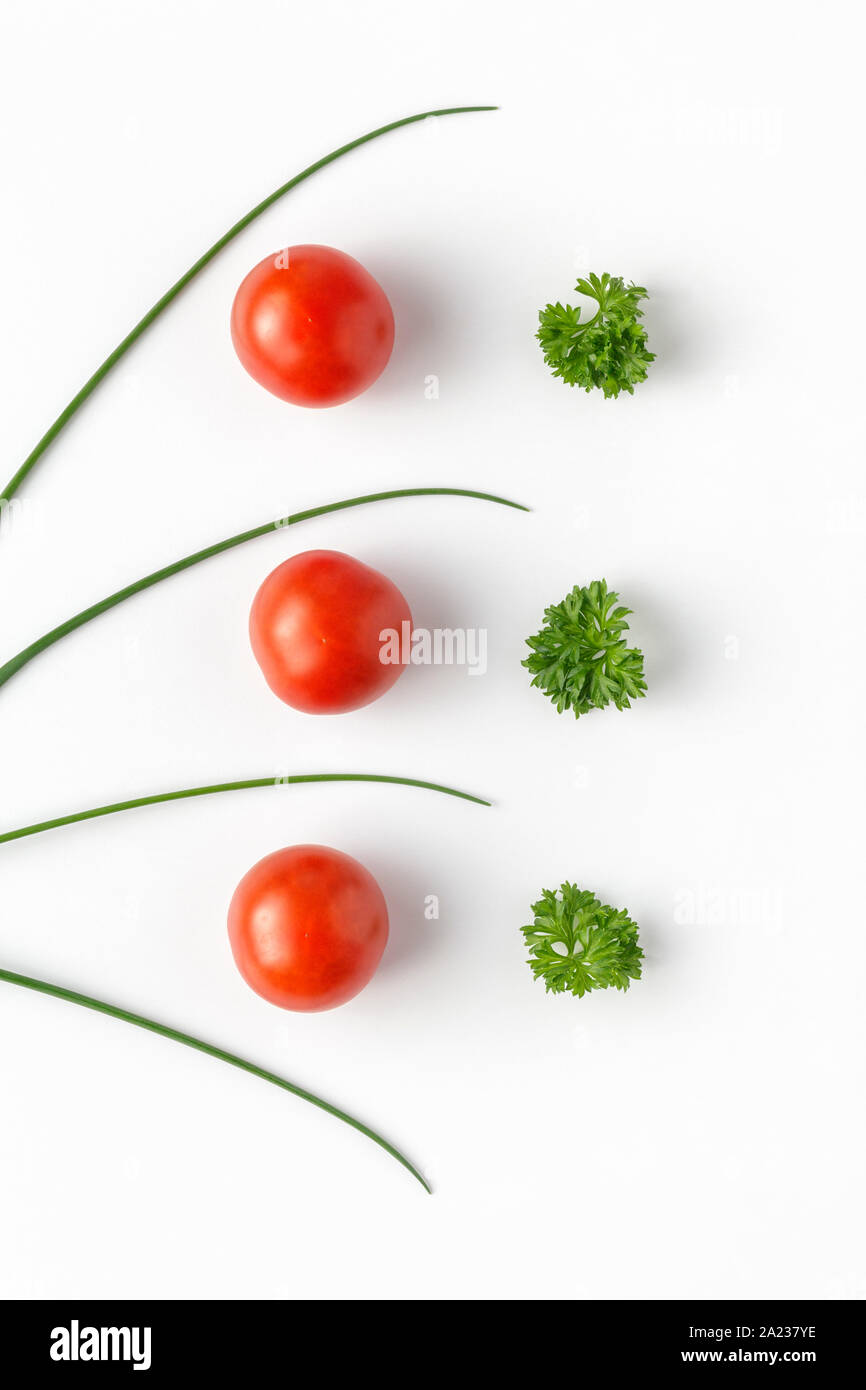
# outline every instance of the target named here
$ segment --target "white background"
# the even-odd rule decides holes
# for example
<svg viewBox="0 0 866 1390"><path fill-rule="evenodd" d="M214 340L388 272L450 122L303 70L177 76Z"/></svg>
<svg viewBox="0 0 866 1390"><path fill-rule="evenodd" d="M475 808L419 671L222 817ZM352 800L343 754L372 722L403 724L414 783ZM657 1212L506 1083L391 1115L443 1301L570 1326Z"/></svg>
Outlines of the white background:
<svg viewBox="0 0 866 1390"><path fill-rule="evenodd" d="M457 499L386 504L255 542L134 600L50 651L0 692L2 828L114 799L209 781L295 771L372 770L444 780L492 797L495 810L390 787L290 788L152 809L5 846L0 853L0 962L171 1022L291 1076L382 1129L430 1174L433 1199L369 1142L295 1099L170 1043L52 1000L0 985L0 1291L9 1297L861 1297L866 1291L863 1245L862 552L864 543L860 43L848 5L520 4L27 3L4 5L0 49L3 480L77 388L164 288L245 209L314 159L375 125L427 107L498 101L500 112L451 118L389 135L313 177L233 243L134 350L41 462L5 523L0 555L2 659L78 609L167 561L278 514L382 487L440 484L500 491L532 505L531 516ZM268 691L247 647L246 616L257 585L290 552L320 546L343 549L384 570L406 593L419 626L486 626L490 672L412 668L384 701L351 716L317 720L284 708ZM331 843L361 858L382 882L393 931L381 972L354 1003L319 1017L278 1012L243 985L227 950L225 908L238 878L264 853L301 840ZM389 292L399 329L392 365L370 394L333 412L300 412L265 394L239 368L227 333L231 297L246 271L267 253L301 240L333 244L359 257ZM518 664L545 605L602 574L635 611L631 632L646 654L650 696L629 712L558 717ZM616 402L571 391L548 375L533 337L538 308L594 269L649 286L650 381ZM539 891L571 877L634 915L647 956L644 978L627 993L550 997L530 976L519 929ZM424 895L440 896L440 920L424 920Z"/></svg>

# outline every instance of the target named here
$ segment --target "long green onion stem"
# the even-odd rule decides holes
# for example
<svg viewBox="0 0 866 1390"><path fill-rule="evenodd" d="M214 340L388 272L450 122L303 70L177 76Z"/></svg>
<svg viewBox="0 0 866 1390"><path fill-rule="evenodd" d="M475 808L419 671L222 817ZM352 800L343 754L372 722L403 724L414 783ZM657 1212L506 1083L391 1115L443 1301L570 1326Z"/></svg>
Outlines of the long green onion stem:
<svg viewBox="0 0 866 1390"><path fill-rule="evenodd" d="M320 159L283 184L240 219L181 276L151 308L85 383L37 443L0 495L0 509L14 497L20 485L52 442L110 371L136 341L207 264L245 228L282 197L313 174L349 152L393 130L434 117L496 110L496 106L469 106L424 112L394 121L357 138Z"/></svg>
<svg viewBox="0 0 866 1390"><path fill-rule="evenodd" d="M175 1029L105 1002L31 977L0 969L0 981L15 985L77 1005L125 1022L184 1045L244 1071L295 1095L330 1114L363 1134L387 1152L411 1173L429 1194L432 1190L424 1177L408 1158L379 1134L354 1117L293 1083L273 1073L222 1049Z"/></svg>
<svg viewBox="0 0 866 1390"><path fill-rule="evenodd" d="M445 495L479 499L525 511L530 509L505 498L479 491L445 487L423 487L385 491L352 498L306 510L259 526L217 543L173 563L127 586L62 623L24 649L0 667L0 687L39 654L80 627L124 601L156 584L201 562L254 539L312 518L369 503L400 498Z"/></svg>
<svg viewBox="0 0 866 1390"><path fill-rule="evenodd" d="M358 773L321 773L292 775L241 780L161 793L106 805L33 824L0 834L0 844L6 843L73 824L147 806L210 795L217 793L294 784L336 782L380 783L413 787L437 792L489 807L490 802L474 795L440 784L406 777Z"/></svg>

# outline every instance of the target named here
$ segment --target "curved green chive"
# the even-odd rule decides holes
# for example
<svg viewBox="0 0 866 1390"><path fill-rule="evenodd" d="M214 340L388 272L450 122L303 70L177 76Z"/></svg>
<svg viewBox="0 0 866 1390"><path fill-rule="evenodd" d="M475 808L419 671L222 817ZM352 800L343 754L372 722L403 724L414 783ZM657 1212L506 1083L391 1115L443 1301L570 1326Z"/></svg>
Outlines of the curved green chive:
<svg viewBox="0 0 866 1390"><path fill-rule="evenodd" d="M305 783L348 782L380 783L413 787L433 791L490 807L490 802L474 795L440 784L406 777L356 773L322 773L250 779L210 785L152 795L106 805L33 824L0 834L0 845L73 824L147 806L210 795L223 792Z"/></svg>
<svg viewBox="0 0 866 1390"><path fill-rule="evenodd" d="M0 969L0 981L11 984L78 1005L125 1022L196 1050L244 1071L295 1095L330 1114L361 1133L383 1149L412 1174L429 1194L432 1190L428 1182L408 1158L379 1134L357 1119L310 1092L279 1076L231 1053L185 1033L105 1002L31 977Z"/></svg>
<svg viewBox="0 0 866 1390"><path fill-rule="evenodd" d="M85 383L37 443L0 495L0 509L14 497L21 484L50 445L91 394L136 341L210 261L242 231L282 197L313 174L353 150L396 129L434 117L496 110L496 106L468 106L423 112L403 118L378 128L344 145L317 161L283 184L240 219L181 276L151 308Z"/></svg>
<svg viewBox="0 0 866 1390"><path fill-rule="evenodd" d="M356 497L306 510L262 525L219 542L171 564L127 586L64 622L24 649L0 667L0 687L39 654L75 630L119 604L152 586L205 560L252 540L311 518L379 501L418 496L445 495L479 499L525 511L530 510L520 504L498 496L478 491L444 487L423 487L387 491Z"/></svg>

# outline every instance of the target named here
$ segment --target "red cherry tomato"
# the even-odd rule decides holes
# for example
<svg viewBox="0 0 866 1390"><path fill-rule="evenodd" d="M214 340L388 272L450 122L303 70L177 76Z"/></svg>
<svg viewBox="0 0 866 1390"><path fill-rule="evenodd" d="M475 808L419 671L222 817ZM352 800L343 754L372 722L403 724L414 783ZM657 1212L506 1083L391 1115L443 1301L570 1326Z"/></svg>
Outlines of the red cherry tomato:
<svg viewBox="0 0 866 1390"><path fill-rule="evenodd" d="M340 713L359 708L378 698L396 682L405 667L399 663L384 663L380 658L386 644L380 635L388 629L402 635L404 623L412 624L411 612L404 596L388 578L349 555L334 551L316 550L295 555L275 569L262 584L252 604L249 628L253 652L271 689L287 704L308 713Z"/></svg>
<svg viewBox="0 0 866 1390"><path fill-rule="evenodd" d="M387 907L378 883L364 866L345 853L319 845L299 845L274 852L260 861L244 876L233 895L228 914L229 939L236 965L250 987L269 1002L294 1011L322 1011L343 1004L360 992L376 971L387 942L389 930Z"/></svg>
<svg viewBox="0 0 866 1390"><path fill-rule="evenodd" d="M232 340L241 363L256 381L281 399L308 407L334 406L350 400L371 386L387 365L394 342L394 319L390 304L380 285L355 259L336 249L318 245L299 245L265 258L247 275L237 292L231 314Z"/></svg>

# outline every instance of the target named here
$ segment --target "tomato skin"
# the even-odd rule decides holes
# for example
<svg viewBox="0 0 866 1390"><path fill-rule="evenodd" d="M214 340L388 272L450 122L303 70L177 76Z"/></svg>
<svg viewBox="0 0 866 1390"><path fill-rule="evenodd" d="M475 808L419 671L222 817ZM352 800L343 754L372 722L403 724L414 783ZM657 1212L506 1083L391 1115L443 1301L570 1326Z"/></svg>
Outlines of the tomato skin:
<svg viewBox="0 0 866 1390"><path fill-rule="evenodd" d="M316 408L334 406L349 401L370 387L387 365L394 343L394 316L383 288L355 259L334 248L311 244L295 246L265 258L247 275L237 291L231 314L231 334L236 353L248 373L271 393L293 404Z"/></svg>
<svg viewBox="0 0 866 1390"><path fill-rule="evenodd" d="M380 634L387 628L401 634L403 622L412 623L411 611L402 593L386 576L350 556L337 551L313 550L291 557L272 572L258 590L251 609L249 628L252 650L270 687L284 702L305 713L342 713L363 707L383 695L405 670L402 664L385 664L379 659L383 644Z"/></svg>
<svg viewBox="0 0 866 1390"><path fill-rule="evenodd" d="M389 937L387 904L378 883L365 867L349 855L325 846L306 844L282 849L263 858L244 876L233 895L228 914L228 932L235 963L246 982L263 998L285 1009L304 1012L325 1011L347 1002L363 989L377 969Z"/></svg>

